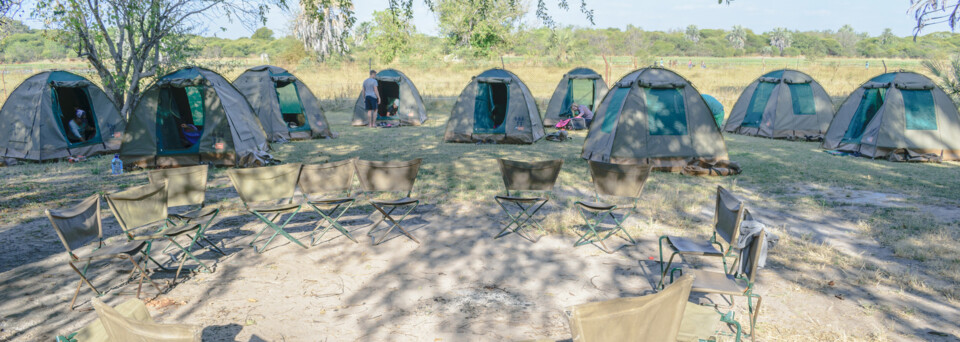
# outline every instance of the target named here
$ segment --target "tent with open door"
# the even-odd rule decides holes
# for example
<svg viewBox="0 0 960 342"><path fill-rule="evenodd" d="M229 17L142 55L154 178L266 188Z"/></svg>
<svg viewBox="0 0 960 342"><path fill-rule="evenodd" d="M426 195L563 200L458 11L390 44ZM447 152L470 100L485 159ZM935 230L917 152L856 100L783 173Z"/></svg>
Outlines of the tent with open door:
<svg viewBox="0 0 960 342"><path fill-rule="evenodd" d="M189 165L204 163L219 165L247 165L262 164L269 158L267 136L251 106L233 85L214 71L196 67L188 67L163 76L144 92L141 100L131 114L120 151L121 158L125 164L143 167Z"/></svg>
<svg viewBox="0 0 960 342"><path fill-rule="evenodd" d="M248 69L233 81L233 85L244 95L256 113L270 141L300 139L323 138L332 137L331 130L317 99L306 85L299 79L283 68L267 65L263 65Z"/></svg>
<svg viewBox="0 0 960 342"><path fill-rule="evenodd" d="M824 137L822 148L860 154L866 157L916 161L935 159L946 160L960 160L960 115L948 95L930 79L922 75L910 72L893 72L877 76L864 83L847 98L838 110Z"/></svg>
<svg viewBox="0 0 960 342"><path fill-rule="evenodd" d="M113 152L120 148L121 135L126 124L115 105L101 89L83 77L64 71L46 71L29 77L10 93L0 110L0 157L39 161L56 159L79 155L88 156ZM84 113L79 120L75 120L80 110Z"/></svg>
<svg viewBox="0 0 960 342"><path fill-rule="evenodd" d="M678 171L693 162L702 162L712 164L728 162L727 150L723 138L711 112L700 93L684 78L669 70L658 68L644 68L629 73L612 86L608 94L599 105L585 142L581 158L589 160L620 164L649 164L659 170Z"/></svg>
<svg viewBox="0 0 960 342"><path fill-rule="evenodd" d="M474 77L464 89L453 107L446 128L444 138L445 142L487 142L521 144L531 144L544 136L544 128L536 102L526 85L514 73L501 69L490 69Z"/></svg>
<svg viewBox="0 0 960 342"><path fill-rule="evenodd" d="M420 125L427 120L426 112L422 97L414 84L406 75L395 69L386 69L378 72L375 77L378 82L378 89L382 98L377 111L377 121L387 122L398 121L402 125ZM352 126L367 126L369 120L364 104L364 99L361 94L355 104ZM388 107L396 99L399 103L396 117L386 115Z"/></svg>
<svg viewBox="0 0 960 342"><path fill-rule="evenodd" d="M724 127L724 131L740 134L773 138L819 140L826 131L833 116L834 108L831 99L821 85L809 75L796 70L782 69L764 74L747 87L736 102Z"/></svg>
<svg viewBox="0 0 960 342"><path fill-rule="evenodd" d="M608 90L608 86L599 74L593 70L588 68L576 68L566 73L561 80L555 90L548 104L546 112L543 120L545 125L553 126L557 124L560 120L567 119L572 117L571 104L576 103L580 105L586 105L591 111L595 111L597 106Z"/></svg>

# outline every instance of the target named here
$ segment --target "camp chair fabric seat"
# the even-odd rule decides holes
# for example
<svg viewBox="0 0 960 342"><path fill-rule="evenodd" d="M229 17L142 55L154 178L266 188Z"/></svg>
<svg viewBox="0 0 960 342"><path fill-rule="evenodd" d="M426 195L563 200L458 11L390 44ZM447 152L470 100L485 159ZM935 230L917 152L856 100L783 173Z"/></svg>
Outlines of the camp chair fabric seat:
<svg viewBox="0 0 960 342"><path fill-rule="evenodd" d="M745 285L740 283L735 276L721 272L717 272L698 270L693 270L696 279L693 285L693 292L707 292L724 294L729 295L742 295L747 289Z"/></svg>
<svg viewBox="0 0 960 342"><path fill-rule="evenodd" d="M209 217L220 209L216 207L204 207L191 211L180 213L170 214L170 216L183 219L196 220L203 218L208 218L202 222L195 222L204 225L209 222L210 218Z"/></svg>
<svg viewBox="0 0 960 342"><path fill-rule="evenodd" d="M333 228L352 241L358 243L351 233L339 223L339 219L345 215L358 199L353 193L353 181L356 171L356 158L318 164L303 165L297 182L309 207L321 216L314 228L310 233L312 246L330 229ZM319 236L313 236L321 229Z"/></svg>
<svg viewBox="0 0 960 342"><path fill-rule="evenodd" d="M148 240L161 239L169 237L171 238L187 233L195 231L201 226L197 223L184 223L172 227L168 227L157 233L153 234L137 234L131 239L136 240Z"/></svg>
<svg viewBox="0 0 960 342"><path fill-rule="evenodd" d="M579 201L575 204L591 209L596 210L608 210L612 209L616 207L616 205L613 205L599 202Z"/></svg>
<svg viewBox="0 0 960 342"><path fill-rule="evenodd" d="M65 336L57 336L57 342L109 342L109 337L99 317L76 332ZM142 301L135 299L129 299L113 308L121 315L138 321L147 322L153 322L146 307Z"/></svg>
<svg viewBox="0 0 960 342"><path fill-rule="evenodd" d="M198 228L193 236L187 235L191 240L188 245L183 247L192 251L194 246L200 246L201 240L207 243L212 251L225 255L225 253L205 236L205 232L214 223L220 211L219 206L205 206L206 187L208 176L209 166L204 164L194 166L151 170L148 174L149 181L153 184L166 183L168 208L188 208L185 212L176 214L168 212L168 220L172 224L197 224Z"/></svg>
<svg viewBox="0 0 960 342"><path fill-rule="evenodd" d="M497 239L512 234L516 234L525 239L535 243L540 239L535 239L525 233L525 229L536 229L543 232L543 228L534 216L548 203L549 199L546 195L552 192L562 167L563 159L531 162L502 159L497 159L505 189L505 195L495 195L494 200L500 207L509 220L493 238ZM531 194L544 194L544 196L537 196L531 197Z"/></svg>
<svg viewBox="0 0 960 342"><path fill-rule="evenodd" d="M545 198L541 197L528 197L510 196L506 196L496 195L495 198L502 200L514 202L535 202L545 200Z"/></svg>
<svg viewBox="0 0 960 342"><path fill-rule="evenodd" d="M395 229L399 229L402 234L420 245L420 241L401 225L404 219L419 206L419 200L411 197L412 192L422 161L421 157L406 161L376 161L356 160L354 164L356 168L356 173L364 192L393 193L406 193L401 198L393 200L369 200L369 202L382 217L371 224L367 235L374 237L374 245L378 245L384 242L391 232ZM378 226L385 220L390 222L390 225L379 238L374 236ZM391 216L394 210L405 206L409 208L397 219Z"/></svg>
<svg viewBox="0 0 960 342"><path fill-rule="evenodd" d="M710 306L687 302L683 313L683 317L677 337L677 342L698 342L702 340L707 340L716 334L716 327L719 314L715 308ZM694 283L697 283L695 278Z"/></svg>
<svg viewBox="0 0 960 342"><path fill-rule="evenodd" d="M708 241L696 241L690 238L673 236L668 236L667 240L677 253L685 255L704 256L721 256L722 254L716 247L716 246Z"/></svg>
<svg viewBox="0 0 960 342"><path fill-rule="evenodd" d="M406 197L400 199L383 201L379 200L373 200L370 202L379 205L394 206L398 206L412 204L420 200L412 198Z"/></svg>
<svg viewBox="0 0 960 342"><path fill-rule="evenodd" d="M308 203L319 204L341 204L356 200L356 197L346 197L324 198L312 198L308 197L307 200Z"/></svg>
<svg viewBox="0 0 960 342"><path fill-rule="evenodd" d="M295 210L299 208L302 204L298 202L292 202L288 203L254 203L247 205L248 210L254 210L263 213L270 213L287 212Z"/></svg>
<svg viewBox="0 0 960 342"><path fill-rule="evenodd" d="M297 201L293 200L301 170L301 164L297 163L242 169L231 169L226 171L247 211L257 217L265 225L257 233L248 245L261 254L277 235L281 235L293 243L306 249L308 247L284 230L286 226L299 212L303 205ZM275 231L260 248L253 247L262 234L269 228ZM275 222L284 214L289 214L286 220L279 225Z"/></svg>
<svg viewBox="0 0 960 342"><path fill-rule="evenodd" d="M83 261L92 260L109 257L113 257L119 254L124 254L132 256L140 252L147 243L144 241L127 241L121 244L115 244L101 247L81 256L79 256L74 260L79 261Z"/></svg>
<svg viewBox="0 0 960 342"><path fill-rule="evenodd" d="M107 305L98 299L94 299L93 304L103 328L110 341L190 342L201 342L201 327L195 325L177 324L160 324L153 321L148 312L144 315L146 309L141 302L133 311L132 317L125 315L121 312Z"/></svg>

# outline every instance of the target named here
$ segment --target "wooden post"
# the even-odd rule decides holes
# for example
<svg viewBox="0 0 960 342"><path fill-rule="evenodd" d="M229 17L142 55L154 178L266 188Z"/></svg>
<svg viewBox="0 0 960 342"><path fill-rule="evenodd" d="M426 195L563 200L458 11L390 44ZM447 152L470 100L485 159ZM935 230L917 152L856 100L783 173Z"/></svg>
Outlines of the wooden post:
<svg viewBox="0 0 960 342"><path fill-rule="evenodd" d="M605 65L605 77L608 82L610 79L610 75L609 77L610 71L610 66L605 54L601 56L602 57L604 61Z"/></svg>
<svg viewBox="0 0 960 342"><path fill-rule="evenodd" d="M884 67L884 73L887 73L887 67L885 63L885 60L882 59L881 61Z"/></svg>

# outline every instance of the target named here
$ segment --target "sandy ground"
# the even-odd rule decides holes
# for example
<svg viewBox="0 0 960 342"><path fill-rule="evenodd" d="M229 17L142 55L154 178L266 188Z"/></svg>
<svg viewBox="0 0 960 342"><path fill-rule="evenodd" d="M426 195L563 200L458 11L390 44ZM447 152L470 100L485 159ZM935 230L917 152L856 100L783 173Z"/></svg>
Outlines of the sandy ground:
<svg viewBox="0 0 960 342"><path fill-rule="evenodd" d="M156 321L202 324L204 341L495 341L570 337L563 308L580 303L650 293L659 276L656 235L643 233L637 246L624 246L610 255L593 246L572 247L575 236L545 236L535 244L515 236L493 240L503 216L492 201L470 205L423 205L406 224L421 241L419 245L399 234L377 247L366 234L370 208L364 205L351 212L346 225L361 241L354 243L331 230L317 245L306 250L279 237L262 255L247 246L259 224L232 204L207 235L227 252L226 256L204 251L199 257L216 269L214 273L193 273L158 295L151 287L143 287ZM764 299L758 330L760 340L816 340L828 335L832 339L931 340L956 341L960 335L960 310L931 297L882 286L857 286L836 270L795 269L787 265L773 264L761 272L758 288ZM22 225L0 227L0 335L0 341L51 341L55 335L72 332L96 318L88 303L92 292L82 289L77 312L66 308L78 278L66 265L63 249L46 220L38 219ZM910 262L892 257L890 250L855 233L855 222L842 213L864 204L852 199L879 195L862 193L856 196L828 189L823 195L850 202L828 213L787 215L766 209L763 199L753 201L750 208L780 234L805 234L890 268L911 268ZM113 305L128 299L137 284L122 282L123 274L112 270L95 272L94 283L110 292L102 298ZM304 237L319 216L305 212L289 229L296 237ZM871 206L902 205L903 197L882 195L868 201ZM120 232L106 209L104 223L111 237ZM703 208L694 218L708 225L713 205ZM806 285L829 280L835 281L828 289L812 290ZM235 196L230 188L211 189L212 196ZM162 285L173 276L171 272L158 272L154 276ZM907 314L894 314L876 307L909 309ZM738 302L738 317L746 324L743 301ZM956 207L930 207L923 209L956 212ZM712 268L710 260L693 261L701 267ZM700 301L723 302L717 298L696 298Z"/></svg>

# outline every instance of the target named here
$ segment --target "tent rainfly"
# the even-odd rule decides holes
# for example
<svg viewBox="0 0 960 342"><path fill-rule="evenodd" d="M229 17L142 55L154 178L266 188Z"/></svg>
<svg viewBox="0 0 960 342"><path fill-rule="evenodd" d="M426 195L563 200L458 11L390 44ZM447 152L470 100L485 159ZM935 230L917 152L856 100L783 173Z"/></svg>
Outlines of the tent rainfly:
<svg viewBox="0 0 960 342"><path fill-rule="evenodd" d="M250 105L236 88L219 74L210 70L196 67L188 67L161 77L146 91L131 115L119 154L125 165L142 167L190 165L204 163L245 166L265 163L269 159L267 137L256 115Z"/></svg>
<svg viewBox="0 0 960 342"><path fill-rule="evenodd" d="M490 69L474 77L464 89L454 105L446 127L444 138L445 142L488 142L514 144L531 144L544 136L544 128L536 102L526 85L515 74L502 69Z"/></svg>
<svg viewBox="0 0 960 342"><path fill-rule="evenodd" d="M426 112L422 97L413 82L403 73L394 69L386 69L378 72L375 77L378 82L378 89L382 98L377 111L377 121L386 122L398 120L401 125L411 125L418 126L427 120ZM368 125L369 119L364 104L363 94L356 100L352 122L352 126L363 126ZM389 105L398 99L397 117L385 116Z"/></svg>
<svg viewBox="0 0 960 342"><path fill-rule="evenodd" d="M29 77L10 93L0 111L0 157L38 161L51 160L80 155L88 156L114 152L120 148L121 138L126 124L115 105L101 89L83 77L64 71L46 71ZM80 110L84 113L79 122L75 119Z"/></svg>
<svg viewBox="0 0 960 342"><path fill-rule="evenodd" d="M246 98L257 114L261 124L271 141L333 137L328 123L320 107L319 102L308 87L299 79L284 69L275 66L263 65L248 69L232 83Z"/></svg>
<svg viewBox="0 0 960 342"><path fill-rule="evenodd" d="M825 134L821 148L859 154L866 157L885 158L897 161L960 160L960 115L948 95L930 79L917 73L901 71L879 75L864 83L843 102Z"/></svg>
<svg viewBox="0 0 960 342"><path fill-rule="evenodd" d="M565 74L557 86L548 104L545 116L543 120L545 125L552 126L557 124L560 120L567 119L572 117L571 106L574 102L580 105L585 105L593 112L608 90L608 86L599 74L593 70L588 68L575 68Z"/></svg>
<svg viewBox="0 0 960 342"><path fill-rule="evenodd" d="M764 74L747 87L736 102L723 131L740 134L773 138L820 140L827 129L833 116L833 103L823 87L810 76L799 71L786 69L781 69Z"/></svg>
<svg viewBox="0 0 960 342"><path fill-rule="evenodd" d="M585 142L582 154L583 159L619 164L650 164L656 169L666 171L680 171L687 165L702 162L712 164L729 162L724 140L709 108L701 95L686 79L671 71L659 68L644 68L629 73L612 86L610 91L599 105Z"/></svg>
<svg viewBox="0 0 960 342"><path fill-rule="evenodd" d="M710 95L706 94L702 94L703 98L711 112L718 127L722 127L723 121L725 117L724 107L717 99Z"/></svg>

